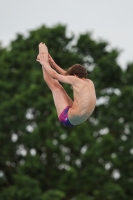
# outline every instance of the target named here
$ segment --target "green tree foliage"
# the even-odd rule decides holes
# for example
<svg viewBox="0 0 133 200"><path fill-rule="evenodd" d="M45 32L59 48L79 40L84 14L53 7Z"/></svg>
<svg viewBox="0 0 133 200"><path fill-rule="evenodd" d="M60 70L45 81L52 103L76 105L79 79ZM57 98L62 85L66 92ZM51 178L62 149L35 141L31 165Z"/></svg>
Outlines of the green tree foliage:
<svg viewBox="0 0 133 200"><path fill-rule="evenodd" d="M66 26L58 25L51 28L43 26L36 30L30 31L28 36L18 34L15 40L11 42L8 48L0 47L0 145L1 149L0 154L0 199L3 200L97 200L128 200L133 200L133 143L133 106L131 100L133 97L133 63L129 63L124 71L116 62L120 52L116 49L108 50L108 43L100 40L95 41L90 33L81 34L76 40L74 36L68 37L66 33ZM96 87L97 99L97 105L94 112L86 122L71 129L63 127L58 120L51 93L43 79L41 67L36 61L36 57L38 52L38 45L41 41L46 43L49 48L49 52L58 64L65 69L75 63L81 63L88 69L88 78L92 79ZM72 91L69 85L63 85L72 98Z"/></svg>

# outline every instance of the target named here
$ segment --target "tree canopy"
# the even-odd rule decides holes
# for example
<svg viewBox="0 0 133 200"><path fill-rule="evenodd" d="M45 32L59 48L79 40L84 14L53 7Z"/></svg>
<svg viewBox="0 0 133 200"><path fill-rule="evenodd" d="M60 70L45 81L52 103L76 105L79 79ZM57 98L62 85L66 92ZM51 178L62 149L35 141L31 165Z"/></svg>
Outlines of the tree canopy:
<svg viewBox="0 0 133 200"><path fill-rule="evenodd" d="M81 34L75 39L75 35L67 36L65 25L58 25L51 27L43 26L35 30L29 31L28 37L18 33L16 39L12 41L8 47L4 47L0 46L0 144L1 148L0 155L0 199L3 200L97 200L119 200L133 200L133 109L133 105L131 101L133 98L133 63L128 63L124 71L117 61L120 52L116 49L108 50L109 44L102 40L94 40L92 34L88 32ZM88 78L93 81L96 89L97 100L97 104L93 113L86 122L71 129L65 127L59 123L51 93L44 81L40 65L36 61L36 57L38 53L38 43L45 42L49 49L50 53L58 65L65 69L76 63L80 63L86 67L88 71ZM72 91L69 85L62 84L68 93L72 98Z"/></svg>

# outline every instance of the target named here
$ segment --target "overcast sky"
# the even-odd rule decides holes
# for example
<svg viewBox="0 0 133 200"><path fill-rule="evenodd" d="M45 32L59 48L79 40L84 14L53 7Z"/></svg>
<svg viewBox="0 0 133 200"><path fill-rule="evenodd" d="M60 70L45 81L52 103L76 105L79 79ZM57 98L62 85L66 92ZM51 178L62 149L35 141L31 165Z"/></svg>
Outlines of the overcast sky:
<svg viewBox="0 0 133 200"><path fill-rule="evenodd" d="M87 31L92 32L95 39L102 39L110 43L110 47L114 47L123 50L120 56L118 61L122 67L126 66L126 62L133 61L133 0L46 0L0 0L0 40L4 46L7 46L11 40L15 39L17 33L26 34L29 30L33 30L38 28L44 24L51 27L56 24L60 23L64 25L67 25L68 33L73 32L76 36ZM42 40L40 37L40 41Z"/></svg>

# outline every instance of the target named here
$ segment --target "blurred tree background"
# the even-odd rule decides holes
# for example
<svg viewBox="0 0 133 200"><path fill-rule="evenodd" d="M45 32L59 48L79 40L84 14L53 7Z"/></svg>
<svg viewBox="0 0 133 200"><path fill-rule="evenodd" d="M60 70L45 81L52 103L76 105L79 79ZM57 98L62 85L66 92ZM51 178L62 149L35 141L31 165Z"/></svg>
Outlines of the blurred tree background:
<svg viewBox="0 0 133 200"><path fill-rule="evenodd" d="M18 34L15 40L11 42L7 48L0 46L0 148L0 200L120 200L133 200L133 194L133 105L131 101L133 98L133 63L128 63L126 69L123 70L118 64L117 59L120 53L117 49L108 50L109 45L106 41L98 40L94 40L91 33L80 34L77 39L74 35L67 36L66 31L67 27L63 25L57 25L51 28L43 26L38 29L30 31L28 36ZM53 101L51 93L43 79L41 67L36 61L36 57L38 53L38 43L45 42L49 49L50 53L58 65L65 69L75 63L81 63L88 69L88 77L95 83L97 98L97 104L94 112L86 122L71 129L63 126L59 123ZM69 85L63 85L72 98L72 91Z"/></svg>

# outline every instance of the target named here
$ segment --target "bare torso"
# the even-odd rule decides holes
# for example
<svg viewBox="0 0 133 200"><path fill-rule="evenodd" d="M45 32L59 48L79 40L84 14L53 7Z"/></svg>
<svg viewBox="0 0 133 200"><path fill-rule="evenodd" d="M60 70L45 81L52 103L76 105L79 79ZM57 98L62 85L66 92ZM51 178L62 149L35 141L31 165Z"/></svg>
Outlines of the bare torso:
<svg viewBox="0 0 133 200"><path fill-rule="evenodd" d="M89 79L81 79L77 77L77 80L75 84L73 85L72 86L73 90L74 100L72 107L70 108L68 113L68 117L70 121L73 125L77 125L87 120L88 118L92 113L95 107L96 101L96 97L95 88L93 82Z"/></svg>

